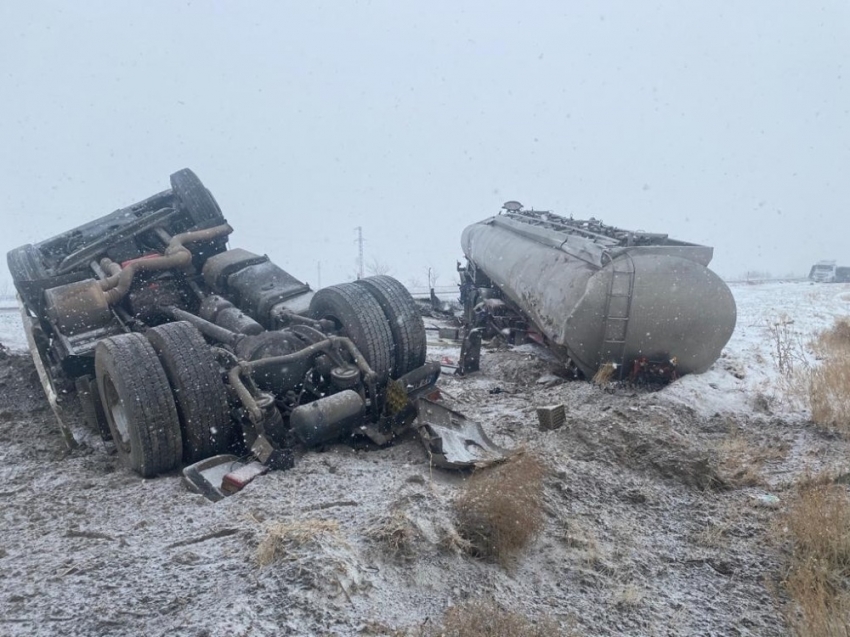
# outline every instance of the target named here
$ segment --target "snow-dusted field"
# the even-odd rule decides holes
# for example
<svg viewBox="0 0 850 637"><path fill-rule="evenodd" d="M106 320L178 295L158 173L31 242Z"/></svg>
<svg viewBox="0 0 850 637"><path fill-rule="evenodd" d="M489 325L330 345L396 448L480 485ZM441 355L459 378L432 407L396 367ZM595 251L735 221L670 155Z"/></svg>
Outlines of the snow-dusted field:
<svg viewBox="0 0 850 637"><path fill-rule="evenodd" d="M10 302L5 304L0 304L0 342L11 351L16 352L25 352L27 349L26 339L23 332L19 310L14 306L14 302Z"/></svg>
<svg viewBox="0 0 850 637"><path fill-rule="evenodd" d="M524 346L510 350L484 350L482 372L463 379L445 376L440 384L457 409L480 421L496 442L510 447L525 446L542 456L552 470L546 481L546 528L512 569L448 550L445 539L453 527L451 504L462 485L462 476L433 469L417 440L407 437L388 449L368 450L341 445L303 454L294 470L263 476L239 494L215 505L184 490L177 475L145 481L117 466L108 446L76 424L83 448L66 454L26 357L13 357L0 364L0 635L246 635L379 635L437 620L449 605L487 594L506 607L532 615L546 612L560 622L566 635L785 635L776 594L782 563L769 534L791 482L804 471L845 466L850 447L844 440L822 434L808 423L805 408L784 396L785 382L775 363L770 326L782 318L802 342L840 316L850 315L850 285L776 284L734 286L739 325L722 358L705 375L685 377L655 394L620 388L604 390L582 382L563 382L550 376L556 365L540 348ZM272 523L305 523L335 527L300 545L292 544L279 560L262 568L255 560L257 547ZM410 552L395 554L369 532L392 514L407 520L415 532ZM569 422L558 431L538 431L534 407L559 402L566 404ZM0 341L16 350L25 345L15 313L0 311ZM457 358L458 346L429 332L429 358ZM758 478L744 483L737 478L745 468Z"/></svg>
<svg viewBox="0 0 850 637"><path fill-rule="evenodd" d="M814 284L806 282L751 284L740 283L731 286L737 303L738 315L736 329L720 360L705 374L683 378L663 392L667 397L680 399L706 415L716 412L736 414L742 416L751 413L753 402L760 394L772 400L783 417L792 418L806 417L798 409L782 400L783 387L776 361L776 342L770 327L784 320L788 325L788 334L797 337L804 346L814 334L832 325L836 318L850 316L850 284Z"/></svg>

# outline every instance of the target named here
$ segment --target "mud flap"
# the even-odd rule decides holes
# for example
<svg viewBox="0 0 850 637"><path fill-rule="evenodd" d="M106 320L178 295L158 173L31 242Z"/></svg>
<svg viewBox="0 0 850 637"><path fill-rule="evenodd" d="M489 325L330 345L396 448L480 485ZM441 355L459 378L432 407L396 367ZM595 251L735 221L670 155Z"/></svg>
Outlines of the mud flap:
<svg viewBox="0 0 850 637"><path fill-rule="evenodd" d="M417 402L418 415L415 424L418 433L429 454L434 465L444 468L455 469L479 468L500 462L506 459L509 451L492 443L479 424L469 420L462 414L425 398L420 398Z"/></svg>
<svg viewBox="0 0 850 637"><path fill-rule="evenodd" d="M479 371L480 367L480 356L482 341L482 328L475 328L467 332L463 339L458 367L455 371L456 375L463 376L469 373Z"/></svg>

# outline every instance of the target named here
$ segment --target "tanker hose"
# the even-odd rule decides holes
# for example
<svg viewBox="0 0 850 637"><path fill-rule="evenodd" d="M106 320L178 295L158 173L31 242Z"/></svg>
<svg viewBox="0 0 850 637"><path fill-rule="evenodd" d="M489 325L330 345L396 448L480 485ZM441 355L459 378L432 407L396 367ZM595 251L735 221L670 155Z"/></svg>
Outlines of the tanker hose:
<svg viewBox="0 0 850 637"><path fill-rule="evenodd" d="M145 271L158 271L176 268L186 268L191 262L193 254L182 244L203 241L209 241L230 234L233 230L229 224L224 224L212 228L179 234L172 237L166 247L163 256L143 257L130 261L122 267L107 258L101 259L101 267L111 274L105 279L101 280L101 288L104 292L108 304L113 305L121 301L128 292L132 284L136 272Z"/></svg>

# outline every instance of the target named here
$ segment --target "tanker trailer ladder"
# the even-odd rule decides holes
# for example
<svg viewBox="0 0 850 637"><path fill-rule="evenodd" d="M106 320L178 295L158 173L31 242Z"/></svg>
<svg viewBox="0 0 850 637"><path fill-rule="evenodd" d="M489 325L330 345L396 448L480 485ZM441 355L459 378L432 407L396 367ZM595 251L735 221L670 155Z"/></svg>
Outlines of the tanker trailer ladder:
<svg viewBox="0 0 850 637"><path fill-rule="evenodd" d="M600 362L600 370L604 364L612 363L615 367L618 380L622 380L625 368L625 353L634 286L635 274L635 267L631 256L627 253L611 262L612 268L605 305L604 320L604 334L601 351Z"/></svg>

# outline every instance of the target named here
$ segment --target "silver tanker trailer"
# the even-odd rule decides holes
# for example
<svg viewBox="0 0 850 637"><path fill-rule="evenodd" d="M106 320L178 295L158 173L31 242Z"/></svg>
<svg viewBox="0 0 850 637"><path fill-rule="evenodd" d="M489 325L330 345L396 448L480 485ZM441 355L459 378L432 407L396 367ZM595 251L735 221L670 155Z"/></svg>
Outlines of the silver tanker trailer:
<svg viewBox="0 0 850 637"><path fill-rule="evenodd" d="M544 211L526 210L517 202L507 202L499 214L467 227L462 234L462 246L468 264L461 268L461 296L468 328L461 368L474 369L477 364L476 343L489 332L499 332L511 342L527 336L545 345L586 377L648 378L667 381L684 374L704 372L716 361L735 328L737 307L728 286L708 268L714 249L669 238L666 234L629 231L603 224L597 220L575 220Z"/></svg>

